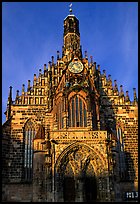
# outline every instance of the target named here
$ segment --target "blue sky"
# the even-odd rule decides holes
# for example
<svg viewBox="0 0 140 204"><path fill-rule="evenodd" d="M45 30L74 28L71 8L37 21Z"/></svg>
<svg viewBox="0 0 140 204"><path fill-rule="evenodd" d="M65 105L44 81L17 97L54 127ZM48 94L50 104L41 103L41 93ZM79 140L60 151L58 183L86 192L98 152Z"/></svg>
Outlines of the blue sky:
<svg viewBox="0 0 140 204"><path fill-rule="evenodd" d="M6 109L7 100L9 92L9 86L13 86L13 91L12 95L14 101L16 96L16 90L18 89L21 95L22 84L25 84L25 90L27 87L28 78L30 79L32 84L34 74L39 74L39 69L43 69L44 64L51 60L51 56L54 56L56 62L57 50L62 52L63 38L63 21L69 13L69 2L3 2L2 5L2 122L6 121L4 113ZM129 91L130 100L133 100L133 88L136 88L138 94L138 2L73 2L73 14L79 19L82 50L84 55L85 50L87 50L88 56L93 56L93 60L101 66L101 74L105 68L107 77L110 73L113 83L116 78L118 86L123 85L124 92Z"/></svg>

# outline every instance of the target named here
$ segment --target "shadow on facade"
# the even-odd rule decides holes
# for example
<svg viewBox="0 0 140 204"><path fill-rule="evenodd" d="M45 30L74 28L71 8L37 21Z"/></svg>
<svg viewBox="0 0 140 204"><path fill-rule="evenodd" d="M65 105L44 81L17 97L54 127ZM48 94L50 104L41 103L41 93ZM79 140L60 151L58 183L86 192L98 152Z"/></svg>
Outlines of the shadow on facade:
<svg viewBox="0 0 140 204"><path fill-rule="evenodd" d="M8 173L10 165L10 161L9 157L10 151L10 143L11 133L10 135L11 131L11 118L8 119L10 120L8 120L3 124L2 133L2 179L3 177L2 182L6 182L4 183L8 182L8 175L9 175Z"/></svg>
<svg viewBox="0 0 140 204"><path fill-rule="evenodd" d="M76 199L82 202L82 201L87 202L92 202L96 201L97 197L97 190L96 179L93 177L89 177L81 178L75 181L76 180L72 177L65 177L62 184L63 188L63 196L64 202L75 202L76 200ZM80 188L78 192L78 184ZM76 183L77 181L77 185Z"/></svg>
<svg viewBox="0 0 140 204"><path fill-rule="evenodd" d="M96 177L94 173L95 173L91 166L88 170L88 164L82 172L77 172L80 170L76 168L76 177L73 173L73 171L66 160L66 164L63 165L63 160L62 163L63 167L61 172L58 176L56 173L53 177L54 168L53 170L52 164L48 167L45 166L45 159L44 155L40 156L41 157L43 156L42 162L38 168L38 174L33 178L36 183L32 184L27 187L27 182L25 179L25 174L23 165L24 151L24 141L17 140L15 145L10 142L11 123L7 121L3 127L3 132L2 161L3 167L2 171L3 181L3 188L5 183L9 189L6 193L6 187L5 189L5 193L3 189L3 201L10 201L7 194L10 190L14 195L13 201L22 201L23 194L24 196L24 200L32 201L34 200L33 195L32 188L35 188L35 193L39 191L38 197L36 197L36 201L50 201L53 196L55 201L73 202L82 201L89 202L114 201L118 201L127 200L125 192L135 191L134 187L135 173L133 160L129 152L125 152L123 148L122 140L120 140L121 135L118 136L114 106L113 102L110 99L100 86L102 98L100 97L98 102L100 115L97 118L96 107L97 103L93 104L93 100L95 96L95 93L91 93L90 108L93 105L93 109L91 108L93 115L92 122L93 126L93 130L99 131L102 130L107 131L106 148L108 163L108 172L102 172L102 174ZM97 74L96 83L96 87L99 91L99 77ZM78 155L77 160L79 160L80 155ZM21 189L20 193L17 189ZM22 163L20 167L18 164Z"/></svg>
<svg viewBox="0 0 140 204"><path fill-rule="evenodd" d="M10 153L10 143L11 133L10 135L11 131L11 118L10 118L3 124L2 131L2 200L5 201L7 200L7 196L4 188L4 184L8 184L9 182L9 175L10 161L9 157Z"/></svg>
<svg viewBox="0 0 140 204"><path fill-rule="evenodd" d="M28 183L25 179L24 158L24 150L25 152L24 146L25 148L24 135L23 137L23 141L21 141L21 139L15 136L20 132L24 132L21 130L15 130L14 135L11 134L11 124L12 116L3 124L2 131L2 201L5 202L19 202L23 200L24 201L30 201L32 197L32 181L31 179ZM28 170L31 171L31 169Z"/></svg>

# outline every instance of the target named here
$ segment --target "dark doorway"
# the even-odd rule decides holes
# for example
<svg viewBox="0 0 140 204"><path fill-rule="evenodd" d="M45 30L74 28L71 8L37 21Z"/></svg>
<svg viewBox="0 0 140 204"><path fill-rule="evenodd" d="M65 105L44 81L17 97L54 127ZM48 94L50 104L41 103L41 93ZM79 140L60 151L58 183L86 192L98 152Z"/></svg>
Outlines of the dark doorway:
<svg viewBox="0 0 140 204"><path fill-rule="evenodd" d="M94 177L85 177L84 181L85 179L84 186L84 198L85 202L95 202L97 198L97 188L96 181Z"/></svg>
<svg viewBox="0 0 140 204"><path fill-rule="evenodd" d="M73 177L64 177L63 189L64 201L65 202L74 202L75 200L75 182Z"/></svg>

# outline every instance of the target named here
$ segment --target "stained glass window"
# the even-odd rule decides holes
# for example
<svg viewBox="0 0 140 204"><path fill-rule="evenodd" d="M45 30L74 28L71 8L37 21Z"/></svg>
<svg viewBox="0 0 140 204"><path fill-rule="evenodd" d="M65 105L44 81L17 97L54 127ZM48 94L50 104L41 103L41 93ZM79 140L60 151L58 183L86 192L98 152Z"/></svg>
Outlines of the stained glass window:
<svg viewBox="0 0 140 204"><path fill-rule="evenodd" d="M33 139L35 135L35 130L32 122L30 121L28 121L25 126L24 137L25 135L24 139L25 137L24 142L25 142L24 155L24 172L25 180L27 181L31 181L32 179L32 175L33 159Z"/></svg>
<svg viewBox="0 0 140 204"><path fill-rule="evenodd" d="M83 99L77 95L71 99L69 103L68 109L69 127L87 127L87 114L86 105L84 99Z"/></svg>
<svg viewBox="0 0 140 204"><path fill-rule="evenodd" d="M123 132L121 128L120 127L117 129L117 133L118 145L119 159L119 169L121 178L124 179L125 177L126 166L125 163L125 158L124 145Z"/></svg>
<svg viewBox="0 0 140 204"><path fill-rule="evenodd" d="M74 108L75 102L73 98L72 101L72 126L75 127L75 106Z"/></svg>

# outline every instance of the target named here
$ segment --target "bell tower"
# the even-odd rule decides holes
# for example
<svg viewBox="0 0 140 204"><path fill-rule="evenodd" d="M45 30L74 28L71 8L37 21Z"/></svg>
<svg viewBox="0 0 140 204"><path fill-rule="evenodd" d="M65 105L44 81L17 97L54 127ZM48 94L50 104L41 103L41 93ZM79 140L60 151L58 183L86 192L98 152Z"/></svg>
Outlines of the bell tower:
<svg viewBox="0 0 140 204"><path fill-rule="evenodd" d="M69 11L70 13L64 20L64 30L63 39L64 43L63 50L63 56L67 56L68 61L70 61L71 60L73 55L75 55L80 58L82 58L82 53L80 44L80 40L79 25L79 21L72 12L72 7L71 9L72 4L71 3Z"/></svg>

